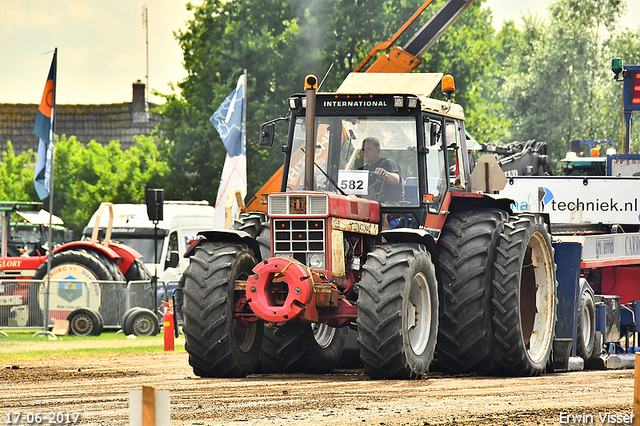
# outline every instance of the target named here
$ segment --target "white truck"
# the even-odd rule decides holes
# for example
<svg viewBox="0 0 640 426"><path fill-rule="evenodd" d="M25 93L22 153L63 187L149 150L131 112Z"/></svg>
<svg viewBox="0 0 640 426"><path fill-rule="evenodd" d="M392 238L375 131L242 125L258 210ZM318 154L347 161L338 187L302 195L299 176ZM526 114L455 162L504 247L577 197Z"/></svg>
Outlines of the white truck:
<svg viewBox="0 0 640 426"><path fill-rule="evenodd" d="M189 262L183 256L191 240L195 238L198 232L203 229L209 229L213 228L214 207L205 201L164 201L163 214L163 220L159 221L156 229L153 222L148 219L146 204L113 204L113 210L114 214L111 238L115 241L121 242L135 249L143 255L143 261L148 271L152 276L157 273L158 281L170 284L176 284ZM96 218L97 211L92 217L82 233L85 238L91 237ZM108 224L109 216L104 214L100 219L100 233L104 232ZM156 237L154 244L154 232Z"/></svg>

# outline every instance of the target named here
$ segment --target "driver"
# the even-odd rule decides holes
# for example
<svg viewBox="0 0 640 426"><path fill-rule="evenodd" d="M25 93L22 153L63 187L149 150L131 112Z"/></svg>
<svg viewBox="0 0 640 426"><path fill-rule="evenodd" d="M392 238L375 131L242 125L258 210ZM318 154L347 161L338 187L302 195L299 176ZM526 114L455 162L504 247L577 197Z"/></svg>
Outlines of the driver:
<svg viewBox="0 0 640 426"><path fill-rule="evenodd" d="M398 187L401 181L400 169L397 164L393 159L385 158L381 157L380 143L376 137L368 137L363 140L362 147L364 161L365 165L359 169L363 170L367 170L379 176L381 179L375 179L370 183L370 187L378 197L380 202L399 201L401 198L401 191Z"/></svg>

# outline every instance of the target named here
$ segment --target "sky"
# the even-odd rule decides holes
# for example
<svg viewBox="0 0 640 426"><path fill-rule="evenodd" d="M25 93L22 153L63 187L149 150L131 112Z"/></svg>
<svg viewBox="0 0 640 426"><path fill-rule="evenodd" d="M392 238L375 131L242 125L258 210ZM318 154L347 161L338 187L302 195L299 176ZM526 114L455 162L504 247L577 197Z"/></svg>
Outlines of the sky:
<svg viewBox="0 0 640 426"><path fill-rule="evenodd" d="M146 37L142 17L143 5L148 9L149 69L149 84L152 89L164 93L171 93L170 83L176 84L187 76L182 64L182 52L173 32L186 29L186 23L193 15L185 9L186 1L178 0L0 0L0 103L40 103L54 48L58 47L57 89L56 100L58 104L101 104L130 102L132 98L132 83L137 80L146 81ZM530 13L545 18L548 0L488 0L484 3L494 11L494 27L499 27L503 19L512 19L518 24L523 16ZM628 11L622 22L623 26L634 28L640 27L640 0L627 0ZM150 102L161 103L163 98L151 95Z"/></svg>

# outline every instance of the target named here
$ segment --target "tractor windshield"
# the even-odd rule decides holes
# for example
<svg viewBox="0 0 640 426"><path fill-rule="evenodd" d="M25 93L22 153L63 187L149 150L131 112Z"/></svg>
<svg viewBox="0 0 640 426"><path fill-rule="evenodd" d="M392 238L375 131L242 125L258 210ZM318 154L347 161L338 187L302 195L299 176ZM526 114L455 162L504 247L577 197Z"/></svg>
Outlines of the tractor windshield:
<svg viewBox="0 0 640 426"><path fill-rule="evenodd" d="M388 205L418 205L418 192L417 173L418 169L417 150L416 122L414 117L365 117L333 116L329 117L317 116L316 121L316 142L314 180L314 190L346 194L376 200ZM298 116L296 120L287 185L287 191L304 190L304 155L306 127L304 118ZM373 152L363 156L362 147L365 139Z"/></svg>

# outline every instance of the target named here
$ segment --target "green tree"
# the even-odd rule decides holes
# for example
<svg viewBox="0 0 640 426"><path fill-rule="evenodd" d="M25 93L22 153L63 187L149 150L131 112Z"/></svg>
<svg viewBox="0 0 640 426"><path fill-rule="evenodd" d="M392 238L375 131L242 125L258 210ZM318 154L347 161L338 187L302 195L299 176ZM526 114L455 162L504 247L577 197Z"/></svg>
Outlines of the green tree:
<svg viewBox="0 0 640 426"><path fill-rule="evenodd" d="M9 140L7 151L2 152L2 161L0 164L0 200L5 201L32 201L38 199L33 183L34 174L33 151L29 150L16 156L11 142Z"/></svg>
<svg viewBox="0 0 640 426"><path fill-rule="evenodd" d="M620 128L619 103L610 71L610 60L612 56L630 56L629 52L637 52L640 45L633 43L633 38L625 37L626 45L618 41L620 37L616 24L626 7L623 0L557 0L549 5L549 22L529 18L525 20L519 39L507 63L512 73L504 87L505 104L512 123L511 132L517 140L539 139L547 141L552 159L558 160L564 157L568 141L575 139L591 140L596 139L610 139L619 140Z"/></svg>
<svg viewBox="0 0 640 426"><path fill-rule="evenodd" d="M623 84L612 79L613 74L609 74L608 84L604 87L603 91L606 101L603 107L606 119L602 123L602 128L606 133L613 140L618 152L622 152L622 142L624 127L622 109ZM625 65L640 65L640 27L633 30L624 28L614 34L605 44L604 48L610 58L618 57L622 59ZM634 113L636 125L632 126L631 141L631 152L636 153L640 153L640 126L637 125L638 119L638 113Z"/></svg>
<svg viewBox="0 0 640 426"><path fill-rule="evenodd" d="M134 137L136 145L125 151L121 151L118 141L113 141L107 146L102 146L93 140L86 146L73 137L56 136L56 153L54 169L54 214L63 218L67 227L73 230L77 238L93 213L99 206L101 202L126 203L145 203L145 187L163 187L168 168L165 162L160 159L160 153L151 137ZM0 200L19 201L30 201L39 200L33 185L34 167L34 158L31 150L16 157L10 142L7 151L2 154L3 161L0 165ZM43 203L48 211L48 197Z"/></svg>
<svg viewBox="0 0 640 426"><path fill-rule="evenodd" d="M456 89L453 100L465 108L466 128L480 142L492 142L502 139L507 131L510 122L503 114L502 102L497 93L505 78L501 65L509 54L511 47L509 43L513 32L506 31L496 38L492 23L492 13L490 9L482 7L482 2L475 2L423 57L424 62L417 71L424 72L441 72L453 75L455 79ZM441 96L436 89L435 97Z"/></svg>
<svg viewBox="0 0 640 426"><path fill-rule="evenodd" d="M187 77L176 86L179 93L165 95L165 103L158 111L167 119L160 124L159 133L163 139L161 146L171 170L165 189L169 197L215 200L226 150L208 119L233 88L244 67L248 70L247 145L248 195L252 196L283 162L283 156L279 149L260 149L257 145L258 130L262 122L288 114L287 99L291 93L301 92L304 76L313 73L322 79L328 69L333 67L321 89L325 91L335 90L346 76L377 43L389 39L422 4L423 0L314 0L255 0L231 1L209 0L197 6L187 5L195 16L177 36L183 50ZM432 49L419 69L423 72L442 71L456 75L458 90L456 101L472 105L467 114L472 127L492 138L507 126L482 92L491 92L491 86L478 83L491 59L493 30L490 24L490 14L478 0ZM443 2L436 2L414 27L419 28ZM284 124L277 131L278 142L283 144L286 131ZM414 31L410 30L397 44L402 45ZM473 108L482 111L480 118L474 118Z"/></svg>
<svg viewBox="0 0 640 426"><path fill-rule="evenodd" d="M163 179L168 170L167 164L160 160L160 154L152 138L146 137L134 137L136 145L123 152L117 141L113 141L107 146L102 146L93 140L85 146L73 136L68 138L62 134L56 145L56 158L54 184L54 214L61 216L68 227L78 236L94 211L98 208L101 202L124 203L145 203L145 187L162 187L164 183Z"/></svg>

